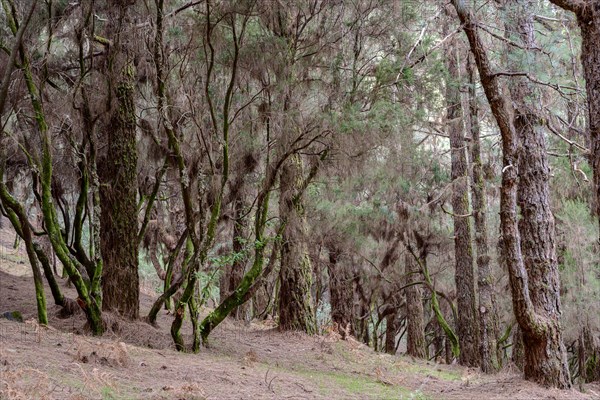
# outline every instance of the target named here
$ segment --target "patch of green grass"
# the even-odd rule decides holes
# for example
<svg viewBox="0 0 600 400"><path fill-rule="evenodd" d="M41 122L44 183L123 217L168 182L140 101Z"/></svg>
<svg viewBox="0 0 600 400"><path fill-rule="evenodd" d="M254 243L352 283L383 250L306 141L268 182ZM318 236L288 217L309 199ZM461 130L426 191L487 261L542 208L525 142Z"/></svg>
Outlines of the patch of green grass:
<svg viewBox="0 0 600 400"><path fill-rule="evenodd" d="M117 400L118 398L111 387L107 386L105 386L101 388L101 395L103 400Z"/></svg>
<svg viewBox="0 0 600 400"><path fill-rule="evenodd" d="M410 397L414 394L408 389L403 387L392 385L387 385L367 376L362 376L350 373L327 371L319 371L293 368L295 369L286 369L287 372L311 379L324 395L335 393L334 387L341 389L349 394L358 395L362 398L383 399L414 399L425 400L425 397Z"/></svg>
<svg viewBox="0 0 600 400"><path fill-rule="evenodd" d="M422 363L415 364L402 360L398 361L400 362L394 363L394 367L398 372L403 373L415 374L416 375L431 376L441 380L448 381L455 381L461 379L461 373L457 371L453 371L447 370L440 368L435 364L430 365L426 365Z"/></svg>

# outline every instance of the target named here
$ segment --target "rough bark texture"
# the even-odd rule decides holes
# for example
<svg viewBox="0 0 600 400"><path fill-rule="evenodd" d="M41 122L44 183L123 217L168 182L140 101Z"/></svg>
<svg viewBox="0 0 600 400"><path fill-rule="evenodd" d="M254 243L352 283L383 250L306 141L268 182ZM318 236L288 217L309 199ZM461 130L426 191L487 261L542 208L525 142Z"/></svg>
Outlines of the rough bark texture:
<svg viewBox="0 0 600 400"><path fill-rule="evenodd" d="M329 261L328 266L331 313L332 322L338 325L339 332L345 340L347 335L355 335L353 310L354 300L354 280L352 274L348 274L346 267L340 261L342 251L333 245L328 246L329 254Z"/></svg>
<svg viewBox="0 0 600 400"><path fill-rule="evenodd" d="M517 187L519 179L518 144L518 137L513 119L514 111L507 98L501 91L497 76L492 70L485 47L479 35L473 15L463 0L452 0L462 23L478 68L480 79L493 114L501 131L503 154L503 169L500 212L504 262L508 268L515 316L524 334L529 336L532 349L525 345L526 359L526 377L547 386L567 388L571 385L568 371L563 364L564 354L561 348L560 326L558 318L558 293L551 293L549 298L545 298L540 290L540 285L553 285L555 278L552 263L545 268L533 272L535 277L530 278L523 262L517 210ZM523 209L523 219L542 218L536 221L525 221L524 224L539 224L538 228L550 228L553 221L543 220L549 216L543 213L546 207ZM547 169L542 165L536 165L524 173L524 179L535 185L547 185ZM527 250L528 254L537 254L554 261L557 259L550 254L544 254L541 248L548 249L549 243L542 243L538 251L536 243L525 239L525 246L533 247ZM544 233L529 225L533 232L543 238ZM539 186L531 190L544 190ZM533 144L538 142L532 137ZM538 282L532 282L536 277Z"/></svg>
<svg viewBox="0 0 600 400"><path fill-rule="evenodd" d="M465 144L463 130L460 93L459 89L460 79L459 73L457 43L453 40L446 52L446 60L449 78L446 83L447 123L451 149L451 173L453 184L452 201L454 229L455 259L455 277L457 293L458 319L457 330L460 346L459 362L463 365L472 366L478 366L480 362L479 349L479 334L475 278L469 214L468 179Z"/></svg>
<svg viewBox="0 0 600 400"><path fill-rule="evenodd" d="M100 196L102 209L101 220L101 249L104 265L102 278L103 286L103 309L115 311L131 320L139 317L139 288L137 235L138 229L136 193L137 186L136 118L135 114L134 93L135 86L133 65L122 46L122 32L124 28L128 6L116 1L113 3L111 20L116 24L108 28L112 37L113 45L109 47L108 60L111 69L108 73L108 95L114 99L102 130L107 139L107 153L99 168L101 184Z"/></svg>
<svg viewBox="0 0 600 400"><path fill-rule="evenodd" d="M316 324L311 295L312 269L306 245L307 228L301 196L296 196L302 184L303 174L302 160L299 155L294 155L285 162L281 170L280 181L281 193L279 205L280 216L286 223L282 238L279 304L279 326L281 330L299 330L313 335L316 331Z"/></svg>
<svg viewBox="0 0 600 400"><path fill-rule="evenodd" d="M234 254L242 254L245 249L245 239L248 233L248 221L247 214L249 206L245 200L245 194L242 189L238 196L235 200L233 205L234 209L233 231L232 242L232 250ZM221 298L223 299L230 295L239 285L243 279L248 259L245 255L235 261L228 271L224 276L225 280L222 284L222 289ZM249 304L245 303L234 310L230 315L235 319L245 319L249 317Z"/></svg>
<svg viewBox="0 0 600 400"><path fill-rule="evenodd" d="M469 107L469 117L468 121L470 126L471 140L470 154L471 158L472 176L471 190L473 206L473 216L475 231L475 240L477 256L479 310L479 330L481 365L482 371L488 373L497 372L499 368L497 345L498 329L497 308L494 290L493 276L489 258L487 223L485 212L487 208L486 192L485 188L486 184L483 171L481 156L480 132L475 85L476 84L474 67L470 55L467 59L467 72L469 79L468 99Z"/></svg>
<svg viewBox="0 0 600 400"><path fill-rule="evenodd" d="M517 366L518 369L522 371L524 368L524 361L525 357L524 354L524 350L523 337L522 330L518 326L514 328L512 336L512 354L511 358L513 363Z"/></svg>
<svg viewBox="0 0 600 400"><path fill-rule="evenodd" d="M397 312L392 312L386 316L386 323L385 348L385 352L389 354L396 354L396 337L400 323Z"/></svg>
<svg viewBox="0 0 600 400"><path fill-rule="evenodd" d="M413 285L405 289L406 296L407 340L407 354L419 358L426 358L426 350L425 331L423 317L423 305L420 285ZM413 256L410 252L406 251L405 256L405 263L406 285L422 280L420 278L421 274L420 269L415 261Z"/></svg>
<svg viewBox="0 0 600 400"><path fill-rule="evenodd" d="M524 371L526 378L554 381L569 381L569 373L565 347L563 343L560 324L560 287L558 265L556 253L554 217L551 209L549 187L549 169L545 137L529 99L534 99L539 96L532 89L528 81L522 78L514 78L509 86L512 99L515 106L514 122L519 141L518 168L519 173L518 200L521 216L519 223L523 261L528 274L530 296L535 313L545 317L549 322L547 331L543 338L530 329L523 329L523 342L525 350ZM526 48L535 47L533 17L530 13L532 6L528 0L512 0L510 14L508 30L517 32ZM519 58L512 56L512 69L523 67L514 62Z"/></svg>

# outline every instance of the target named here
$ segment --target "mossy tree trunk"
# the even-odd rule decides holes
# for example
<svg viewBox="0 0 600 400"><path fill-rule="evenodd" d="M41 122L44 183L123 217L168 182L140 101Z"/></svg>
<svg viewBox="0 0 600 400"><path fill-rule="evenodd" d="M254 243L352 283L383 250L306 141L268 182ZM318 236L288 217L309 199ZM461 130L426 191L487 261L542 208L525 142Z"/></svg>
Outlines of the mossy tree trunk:
<svg viewBox="0 0 600 400"><path fill-rule="evenodd" d="M84 280L80 272L83 268L71 255L63 237L52 195L53 164L51 136L49 134L42 101L38 87L35 83L27 53L22 43L20 43L19 50L21 65L25 82L32 106L41 144L41 159L37 168L39 173L41 188L40 201L46 231L56 255L63 265L78 293L78 302L86 315L91 330L94 335L100 335L103 331L103 326L100 305L97 299L90 295L90 288ZM2 0L2 5L8 19L8 23L13 34L17 34L17 28L16 17L12 11L15 10L14 4L9 5L10 0ZM95 285L92 281L92 290Z"/></svg>
<svg viewBox="0 0 600 400"><path fill-rule="evenodd" d="M316 323L311 294L312 276L312 268L306 243L307 235L307 228L302 197L298 195L301 189L304 176L301 156L296 154L289 158L282 167L280 179L280 185L281 191L279 205L279 215L285 223L285 227L282 237L281 255L279 304L279 329L284 330L297 330L312 334L316 333Z"/></svg>
<svg viewBox="0 0 600 400"><path fill-rule="evenodd" d="M102 131L107 141L106 153L99 165L101 214L100 220L101 238L101 251L104 265L102 278L103 296L103 309L114 311L127 318L134 319L139 318L139 289L138 256L137 179L136 120L134 99L135 85L135 72L132 60L124 43L126 39L123 32L130 26L128 14L129 6L121 1L112 1L106 36L110 38L112 45L107 46L107 95L111 100Z"/></svg>
<svg viewBox="0 0 600 400"><path fill-rule="evenodd" d="M221 279L220 292L221 299L225 299L238 287L242 280L248 263L248 258L246 253L245 255L247 245L246 240L248 235L249 227L248 215L250 206L246 200L246 185L242 182L236 197L233 203L233 211L232 250L235 255L235 260L230 267L226 266ZM249 311L247 306L242 305L234 310L230 315L235 319L247 319Z"/></svg>
<svg viewBox="0 0 600 400"><path fill-rule="evenodd" d="M0 152L0 202L6 211L10 220L18 235L23 239L32 270L35 289L38 318L39 323L43 325L48 325L47 312L43 281L33 240L33 234L24 207L13 197L9 193L4 182L5 153ZM1 138L0 139L0 145L3 145Z"/></svg>

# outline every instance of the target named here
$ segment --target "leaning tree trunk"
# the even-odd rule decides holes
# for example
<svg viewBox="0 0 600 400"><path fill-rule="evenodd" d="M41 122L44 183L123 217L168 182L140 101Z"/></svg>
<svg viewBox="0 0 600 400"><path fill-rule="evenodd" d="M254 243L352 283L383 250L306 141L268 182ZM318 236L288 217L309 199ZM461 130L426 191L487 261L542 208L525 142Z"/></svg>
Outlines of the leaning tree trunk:
<svg viewBox="0 0 600 400"><path fill-rule="evenodd" d="M282 237L279 304L279 326L281 330L298 330L312 334L316 333L316 323L312 303L311 289L312 279L312 268L306 245L307 228L304 213L304 207L301 196L297 196L301 189L303 177L302 161L300 155L293 155L282 166L280 180L281 194L279 204L280 217L285 221L285 227Z"/></svg>
<svg viewBox="0 0 600 400"><path fill-rule="evenodd" d="M473 204L473 215L475 230L475 241L477 253L479 308L479 326L481 366L482 371L488 373L497 372L500 365L497 346L498 328L497 308L493 285L493 277L489 253L486 214L487 204L485 192L485 182L482 165L481 154L480 132L477 101L475 87L475 75L470 54L467 58L467 72L469 79L468 99L469 107L469 123L471 135L471 143L470 150L472 173L471 191Z"/></svg>
<svg viewBox="0 0 600 400"><path fill-rule="evenodd" d="M104 265L102 278L103 296L103 309L115 311L128 318L135 319L139 316L138 244L137 239L138 227L136 193L137 185L136 117L134 99L135 75L133 63L123 44L125 40L122 34L126 27L128 6L118 1L112 0L109 32L112 45L108 46L107 96L113 99L103 129L108 144L105 157L99 166L101 184L100 197L102 210L100 222L101 234L101 251Z"/></svg>
<svg viewBox="0 0 600 400"><path fill-rule="evenodd" d="M469 216L468 178L465 143L463 131L458 60L457 40L453 40L449 43L446 53L446 60L449 77L446 83L447 123L451 149L451 172L453 185L452 198L454 229L455 259L455 276L457 295L458 317L457 329L460 347L459 363L468 366L478 366L480 362L479 347L479 333L475 279L471 235L471 228Z"/></svg>
<svg viewBox="0 0 600 400"><path fill-rule="evenodd" d="M566 388L571 386L570 377L566 366L564 348L561 344L561 330L559 318L559 306L558 277L556 268L556 258L552 253L554 244L553 238L534 228L553 231L553 220L548 206L547 189L548 171L544 153L541 149L540 136L529 138L529 144L534 146L532 164L523 171L519 171L520 165L517 152L519 139L513 118L514 110L507 96L500 90L499 77L493 72L486 49L477 29L477 22L464 0L451 0L462 23L477 65L481 82L502 137L503 163L500 214L504 261L508 269L515 316L524 334L528 335L531 347L525 346L526 378L547 386ZM531 189L530 198L521 194L521 204L526 207L522 212L524 233L525 254L539 256L538 271L532 271L531 278L523 260L517 210L517 186L521 175L527 183L540 186ZM536 206L530 202L535 198L543 202ZM537 234L538 241L530 241ZM547 293L550 297L543 297L542 293ZM547 290L540 286L548 284Z"/></svg>

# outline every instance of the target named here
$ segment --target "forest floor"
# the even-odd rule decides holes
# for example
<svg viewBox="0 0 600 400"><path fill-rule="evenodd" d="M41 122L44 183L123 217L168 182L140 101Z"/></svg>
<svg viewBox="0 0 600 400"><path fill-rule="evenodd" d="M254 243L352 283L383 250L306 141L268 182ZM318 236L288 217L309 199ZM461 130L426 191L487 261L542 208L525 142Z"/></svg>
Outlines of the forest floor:
<svg viewBox="0 0 600 400"><path fill-rule="evenodd" d="M399 355L380 354L352 339L343 341L335 331L323 336L310 337L299 333L280 333L271 324L248 324L226 321L212 333L209 347L196 354L177 353L173 348L169 332L171 317L162 311L156 328L142 322L126 322L110 316L112 330L100 338L86 336L82 312L68 319L57 318L59 307L54 305L47 287L49 327L41 327L35 322L36 312L34 289L29 264L22 249L11 249L15 234L6 229L0 231L0 314L19 310L25 318L23 324L0 317L0 399L451 399L554 399L558 400L600 399L600 385L585 385L583 393L575 389L570 391L548 390L523 380L516 372L507 370L493 376L481 374L478 370L417 360ZM141 314L147 313L156 295L144 289L141 298ZM74 290L63 284L65 295L75 298Z"/></svg>

